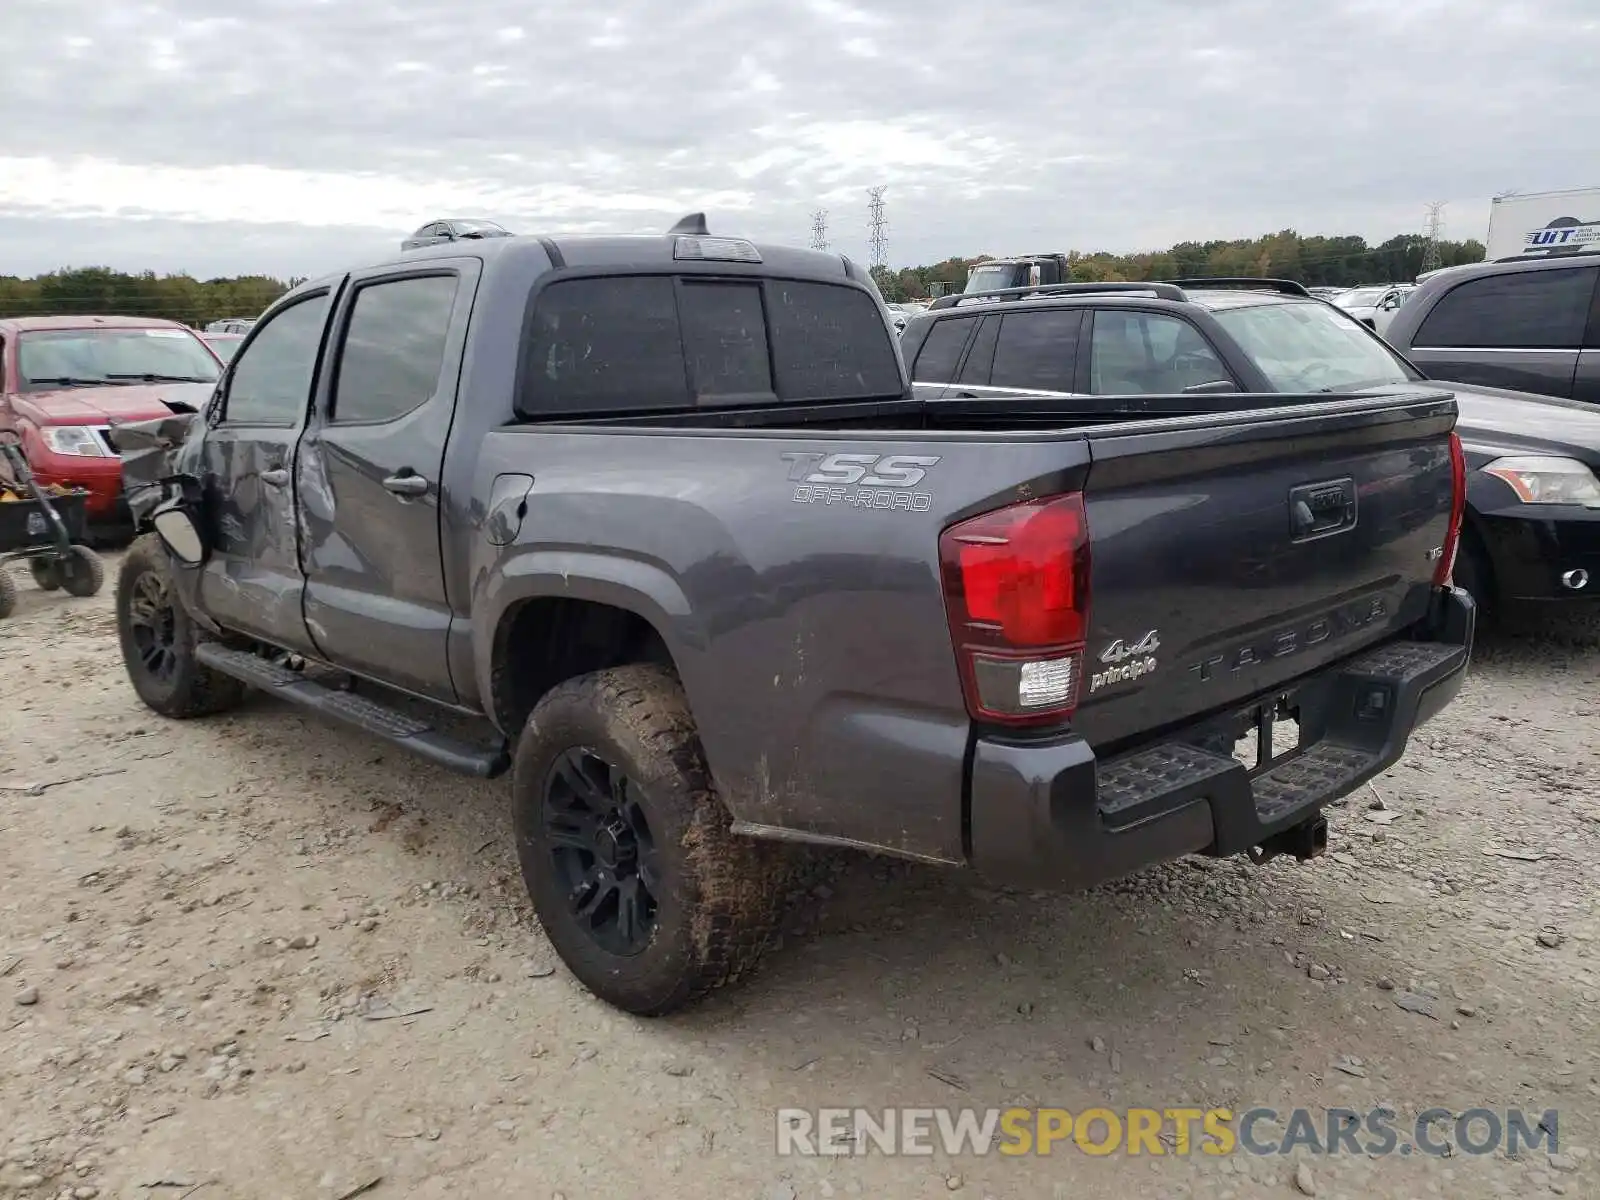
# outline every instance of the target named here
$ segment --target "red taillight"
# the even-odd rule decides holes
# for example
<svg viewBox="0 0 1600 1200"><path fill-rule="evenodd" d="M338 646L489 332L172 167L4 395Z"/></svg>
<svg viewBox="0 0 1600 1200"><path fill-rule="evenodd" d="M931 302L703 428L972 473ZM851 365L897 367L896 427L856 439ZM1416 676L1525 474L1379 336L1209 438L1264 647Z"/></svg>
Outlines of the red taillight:
<svg viewBox="0 0 1600 1200"><path fill-rule="evenodd" d="M1073 494L1009 506L950 527L940 537L940 557L950 630L961 670L968 711L976 719L1012 724L1038 724L1062 720L1076 708L1088 621L1089 536L1082 495Z"/></svg>
<svg viewBox="0 0 1600 1200"><path fill-rule="evenodd" d="M1452 478L1452 507L1440 558L1436 568L1433 584L1440 587L1450 586L1461 534L1466 498L1466 466L1462 444L1457 433L1451 432L1450 437L1451 472Z"/></svg>

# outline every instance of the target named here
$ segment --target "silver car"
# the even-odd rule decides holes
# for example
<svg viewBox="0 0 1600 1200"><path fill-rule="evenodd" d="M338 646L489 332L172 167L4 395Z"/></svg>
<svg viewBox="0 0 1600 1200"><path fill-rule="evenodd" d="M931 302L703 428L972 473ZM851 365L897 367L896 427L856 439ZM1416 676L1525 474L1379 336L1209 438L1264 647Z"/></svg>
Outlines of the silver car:
<svg viewBox="0 0 1600 1200"><path fill-rule="evenodd" d="M461 240L513 236L510 232L496 222L480 219L440 219L423 225L401 243L402 250L409 250Z"/></svg>

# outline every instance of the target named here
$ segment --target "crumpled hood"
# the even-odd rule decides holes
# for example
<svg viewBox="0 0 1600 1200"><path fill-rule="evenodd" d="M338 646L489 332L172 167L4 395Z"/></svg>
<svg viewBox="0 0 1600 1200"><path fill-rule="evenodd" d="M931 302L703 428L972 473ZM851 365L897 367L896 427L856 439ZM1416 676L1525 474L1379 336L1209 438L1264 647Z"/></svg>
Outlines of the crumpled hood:
<svg viewBox="0 0 1600 1200"><path fill-rule="evenodd" d="M18 415L40 425L82 424L87 425L108 425L122 422L150 420L170 416L175 411L200 410L215 387L208 383L162 383L64 388L17 394L11 397L12 406Z"/></svg>

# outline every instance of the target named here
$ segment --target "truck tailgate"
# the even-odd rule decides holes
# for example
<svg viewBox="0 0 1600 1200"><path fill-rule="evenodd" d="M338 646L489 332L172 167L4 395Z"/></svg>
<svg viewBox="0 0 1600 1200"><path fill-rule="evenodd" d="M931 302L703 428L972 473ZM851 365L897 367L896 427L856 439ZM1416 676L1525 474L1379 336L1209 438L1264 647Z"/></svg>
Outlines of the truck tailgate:
<svg viewBox="0 0 1600 1200"><path fill-rule="evenodd" d="M1263 693L1393 635L1425 616L1450 517L1453 492L1450 434L1456 418L1454 400L1442 392L1345 400L1278 410L1107 427L1091 435L1092 462L1084 492L1092 552L1089 635L1074 726L1102 753L1136 734L1140 738Z"/></svg>

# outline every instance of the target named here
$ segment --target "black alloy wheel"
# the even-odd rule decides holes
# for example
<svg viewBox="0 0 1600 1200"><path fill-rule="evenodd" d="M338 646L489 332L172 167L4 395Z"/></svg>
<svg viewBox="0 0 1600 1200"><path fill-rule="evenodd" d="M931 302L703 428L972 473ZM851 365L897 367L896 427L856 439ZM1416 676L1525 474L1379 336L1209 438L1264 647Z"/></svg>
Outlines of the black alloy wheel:
<svg viewBox="0 0 1600 1200"><path fill-rule="evenodd" d="M641 789L624 771L588 748L572 748L559 755L546 778L543 801L543 825L551 866L565 894L571 916L601 950L620 957L632 957L647 948L656 932L661 877L654 840L646 815Z"/></svg>
<svg viewBox="0 0 1600 1200"><path fill-rule="evenodd" d="M176 605L166 578L154 571L145 571L135 577L128 600L128 623L130 637L140 663L153 682L169 686L174 681L178 668L178 642Z"/></svg>

